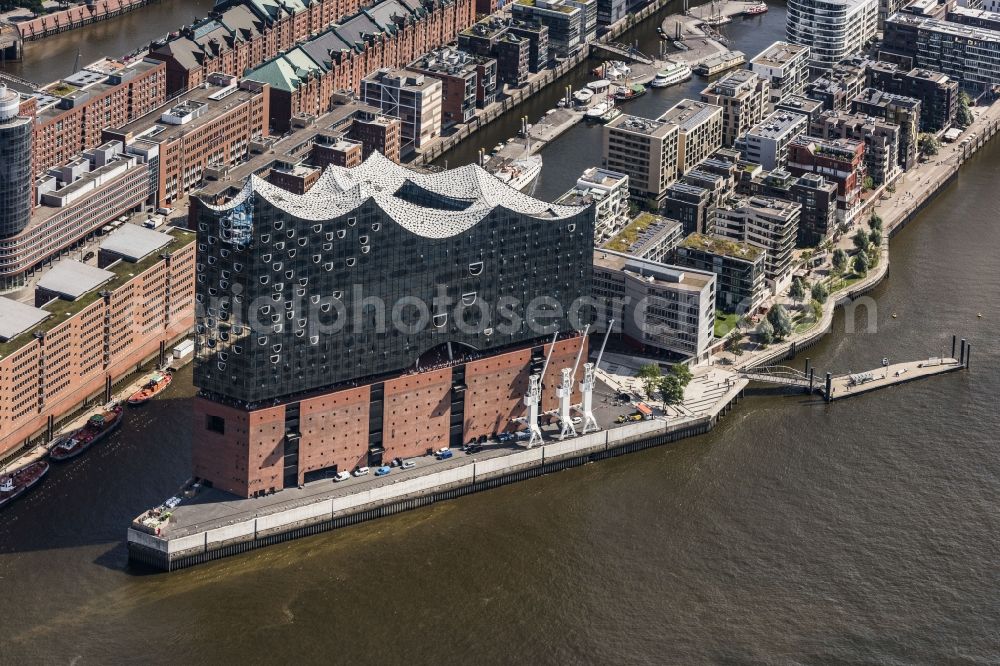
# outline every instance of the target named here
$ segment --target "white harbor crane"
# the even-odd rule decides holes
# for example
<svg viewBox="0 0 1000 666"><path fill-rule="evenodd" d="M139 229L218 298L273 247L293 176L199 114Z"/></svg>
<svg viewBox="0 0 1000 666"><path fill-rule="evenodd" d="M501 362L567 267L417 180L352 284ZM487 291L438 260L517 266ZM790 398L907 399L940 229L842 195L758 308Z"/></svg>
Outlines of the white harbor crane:
<svg viewBox="0 0 1000 666"><path fill-rule="evenodd" d="M583 413L583 421L581 434L598 431L600 428L593 413L593 391L595 384L595 372L601 362L605 348L615 320L613 318L609 320L607 330L595 363L585 363L584 368L584 376L580 385L582 404L574 407Z"/></svg>
<svg viewBox="0 0 1000 666"><path fill-rule="evenodd" d="M576 374L582 355L590 325L588 324L582 333L580 345L573 368L562 368L562 381L557 390L557 395L559 399L559 406L557 415L561 425L559 440L564 439L568 436L575 436L577 432L573 423L571 413L573 387Z"/></svg>
<svg viewBox="0 0 1000 666"><path fill-rule="evenodd" d="M519 422L526 422L530 436L527 445L527 449L542 442L542 434L538 423L542 384L558 335L558 330L553 336L549 352L540 374L529 375L529 389L522 400L529 410L527 416L514 419Z"/></svg>

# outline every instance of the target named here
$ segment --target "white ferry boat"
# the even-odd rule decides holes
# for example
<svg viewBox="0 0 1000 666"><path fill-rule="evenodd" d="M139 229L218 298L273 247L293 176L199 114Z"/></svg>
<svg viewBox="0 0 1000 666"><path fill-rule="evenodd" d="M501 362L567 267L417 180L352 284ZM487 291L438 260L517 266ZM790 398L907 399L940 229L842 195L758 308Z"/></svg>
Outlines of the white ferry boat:
<svg viewBox="0 0 1000 666"><path fill-rule="evenodd" d="M670 63L665 69L660 71L649 85L654 88L665 88L691 79L692 75L692 69L685 63Z"/></svg>
<svg viewBox="0 0 1000 666"><path fill-rule="evenodd" d="M506 162L493 172L493 175L510 187L522 191L534 182L542 170L543 163L541 155L526 155L526 156Z"/></svg>

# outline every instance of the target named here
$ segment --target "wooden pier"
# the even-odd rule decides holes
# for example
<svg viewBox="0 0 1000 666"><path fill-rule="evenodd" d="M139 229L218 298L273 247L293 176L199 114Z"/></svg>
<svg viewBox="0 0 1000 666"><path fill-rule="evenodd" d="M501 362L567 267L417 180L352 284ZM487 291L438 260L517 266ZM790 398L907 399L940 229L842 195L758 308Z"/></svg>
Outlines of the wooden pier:
<svg viewBox="0 0 1000 666"><path fill-rule="evenodd" d="M826 398L829 401L850 397L932 376L964 369L966 365L954 358L933 358L925 360L891 364L861 373L857 373L831 378L828 383L829 389Z"/></svg>

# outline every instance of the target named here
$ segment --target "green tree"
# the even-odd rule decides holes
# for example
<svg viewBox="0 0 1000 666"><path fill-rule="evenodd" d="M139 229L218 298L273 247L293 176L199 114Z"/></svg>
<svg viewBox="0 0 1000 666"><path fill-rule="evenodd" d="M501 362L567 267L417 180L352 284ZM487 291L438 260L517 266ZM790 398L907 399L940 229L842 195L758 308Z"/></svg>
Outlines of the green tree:
<svg viewBox="0 0 1000 666"><path fill-rule="evenodd" d="M923 133L921 135L918 143L920 151L925 155L930 157L935 156L938 154L940 147L940 143L936 137L931 134Z"/></svg>
<svg viewBox="0 0 1000 666"><path fill-rule="evenodd" d="M794 278L789 292L789 296L795 303L800 304L805 300L806 294L806 288L803 282L799 277Z"/></svg>
<svg viewBox="0 0 1000 666"><path fill-rule="evenodd" d="M751 322L748 313L743 313L737 318L736 323L737 329L741 332L751 329Z"/></svg>
<svg viewBox="0 0 1000 666"><path fill-rule="evenodd" d="M781 340L789 336L792 331L792 322L787 312L783 306L779 304L773 307L768 313L767 318L768 322L772 325L775 339Z"/></svg>
<svg viewBox="0 0 1000 666"><path fill-rule="evenodd" d="M974 118L970 108L971 99L965 91L961 91L958 96L955 119L955 124L959 127L963 129L967 127L973 123Z"/></svg>
<svg viewBox="0 0 1000 666"><path fill-rule="evenodd" d="M869 240L872 247L876 248L880 248L882 243L882 232L878 229L873 229L869 235Z"/></svg>
<svg viewBox="0 0 1000 666"><path fill-rule="evenodd" d="M671 368L671 374L677 377L683 387L685 387L689 384L693 377L690 369L686 364L680 363L676 363Z"/></svg>
<svg viewBox="0 0 1000 666"><path fill-rule="evenodd" d="M866 275L870 266L869 258L866 252L862 251L855 256L853 268L856 273L860 275Z"/></svg>
<svg viewBox="0 0 1000 666"><path fill-rule="evenodd" d="M775 338L775 333L774 328L768 319L764 319L758 327L757 334L761 345L765 347L771 344Z"/></svg>
<svg viewBox="0 0 1000 666"><path fill-rule="evenodd" d="M810 301L810 306L812 313L814 319L818 321L822 318L823 314L823 305L818 299L814 299Z"/></svg>
<svg viewBox="0 0 1000 666"><path fill-rule="evenodd" d="M811 296L813 300L818 302L821 304L825 303L829 295L826 287L821 282L817 282L812 285L811 292Z"/></svg>
<svg viewBox="0 0 1000 666"><path fill-rule="evenodd" d="M647 396L651 397L657 389L661 375L660 365L656 363L649 363L641 367L638 372L638 376L642 383Z"/></svg>
<svg viewBox="0 0 1000 666"><path fill-rule="evenodd" d="M865 191L869 191L874 189L875 185L873 178L870 176L865 176L862 182L862 186Z"/></svg>
<svg viewBox="0 0 1000 666"><path fill-rule="evenodd" d="M859 229L852 238L852 242L857 250L862 251L866 250L870 244L869 236L863 229Z"/></svg>
<svg viewBox="0 0 1000 666"><path fill-rule="evenodd" d="M727 338L724 347L725 351L731 353L737 357L742 356L744 352L743 347L743 343L745 336L743 332L739 330L737 330Z"/></svg>
<svg viewBox="0 0 1000 666"><path fill-rule="evenodd" d="M832 268L835 274L841 274L846 270L848 262L848 254L842 249L838 248L833 252L832 259Z"/></svg>
<svg viewBox="0 0 1000 666"><path fill-rule="evenodd" d="M869 226L872 231L879 230L880 232L883 228L883 221L881 217L873 211L869 219Z"/></svg>
<svg viewBox="0 0 1000 666"><path fill-rule="evenodd" d="M663 405L675 405L681 403L684 398L684 386L675 374L668 374L659 378L658 385Z"/></svg>

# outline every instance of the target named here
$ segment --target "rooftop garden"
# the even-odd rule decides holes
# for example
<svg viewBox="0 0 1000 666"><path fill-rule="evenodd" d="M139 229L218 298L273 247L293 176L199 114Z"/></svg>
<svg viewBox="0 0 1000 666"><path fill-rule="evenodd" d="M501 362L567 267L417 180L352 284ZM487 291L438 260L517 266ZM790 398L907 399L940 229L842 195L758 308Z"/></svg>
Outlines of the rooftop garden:
<svg viewBox="0 0 1000 666"><path fill-rule="evenodd" d="M173 229L167 231L175 238L166 246L135 263L122 260L104 269L116 274L109 282L73 301L58 298L41 307L52 315L36 326L4 343L0 343L0 360L32 341L36 332L47 332L100 299L102 291L113 291L159 262L161 254L173 252L195 241L195 234L185 230Z"/></svg>
<svg viewBox="0 0 1000 666"><path fill-rule="evenodd" d="M704 250L720 256L727 256L754 261L762 253L761 249L745 243L695 233L690 235L681 242L680 247Z"/></svg>
<svg viewBox="0 0 1000 666"><path fill-rule="evenodd" d="M655 223L662 219L648 212L644 212L639 215L629 224L603 246L606 249L619 252L627 252L636 241L641 233L645 232Z"/></svg>
<svg viewBox="0 0 1000 666"><path fill-rule="evenodd" d="M76 86L60 81L45 89L44 92L53 96L59 97L63 97L72 93L78 90Z"/></svg>

